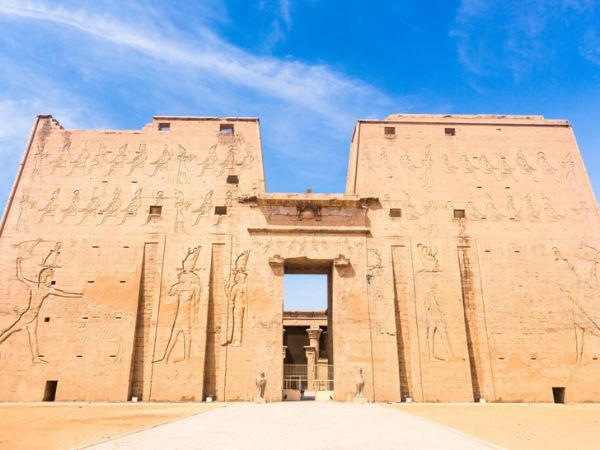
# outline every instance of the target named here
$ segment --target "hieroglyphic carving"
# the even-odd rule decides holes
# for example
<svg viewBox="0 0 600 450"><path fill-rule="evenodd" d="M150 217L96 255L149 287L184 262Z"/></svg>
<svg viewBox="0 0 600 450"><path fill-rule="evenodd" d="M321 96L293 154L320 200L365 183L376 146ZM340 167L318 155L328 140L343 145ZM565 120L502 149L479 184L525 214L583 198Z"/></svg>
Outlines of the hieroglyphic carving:
<svg viewBox="0 0 600 450"><path fill-rule="evenodd" d="M96 169L101 169L105 162L106 158L106 149L104 144L100 144L98 151L93 156L88 169L88 174L90 174Z"/></svg>
<svg viewBox="0 0 600 450"><path fill-rule="evenodd" d="M425 308L428 354L429 362L440 361L447 361L452 359L452 354L445 318L437 299L436 290L435 285L431 285L425 297ZM443 352L440 351L438 343L443 347Z"/></svg>
<svg viewBox="0 0 600 450"><path fill-rule="evenodd" d="M87 217L96 215L100 208L101 204L100 199L97 193L98 189L94 187L91 197L89 201L84 208L83 208L78 211L83 213L82 217L77 225L82 225Z"/></svg>
<svg viewBox="0 0 600 450"><path fill-rule="evenodd" d="M498 164L501 178L504 179L510 178L514 181L518 181L514 173L514 169L508 162L506 157L503 153L499 152L498 155Z"/></svg>
<svg viewBox="0 0 600 450"><path fill-rule="evenodd" d="M228 300L228 305L223 336L222 345L240 346L242 341L243 329L243 325L247 303L246 281L247 277L246 269L250 251L246 250L237 257L233 270L230 274L229 280L225 280L225 294Z"/></svg>
<svg viewBox="0 0 600 450"><path fill-rule="evenodd" d="M443 154L441 155L443 162L443 169L445 173L449 173L456 174L458 167L454 165L451 163L447 154Z"/></svg>
<svg viewBox="0 0 600 450"><path fill-rule="evenodd" d="M29 201L29 194L23 194L19 202L19 211L16 223L14 227L16 231L24 230L22 231L28 231L29 215L30 210L35 206L35 202Z"/></svg>
<svg viewBox="0 0 600 450"><path fill-rule="evenodd" d="M87 148L87 141L83 148L77 156L73 159L68 162L71 164L71 168L67 175L68 176L74 173L75 170L80 169L85 170L86 165L89 158L89 152Z"/></svg>
<svg viewBox="0 0 600 450"><path fill-rule="evenodd" d="M416 206L412 202L409 194L403 191L404 198L401 203L403 214L408 220L417 220L419 217Z"/></svg>
<svg viewBox="0 0 600 450"><path fill-rule="evenodd" d="M590 268L588 276L585 282L590 288L591 290L596 291L600 285L600 281L598 278L598 272L597 268L600 263L600 250L582 241L579 247L579 253L578 258L581 260L586 261L590 264Z"/></svg>
<svg viewBox="0 0 600 450"><path fill-rule="evenodd" d="M211 209L213 204L212 200L213 194L213 190L209 190L204 196L200 206L196 209L191 212L197 216L193 224L193 226L197 225L202 217L204 217L208 215Z"/></svg>
<svg viewBox="0 0 600 450"><path fill-rule="evenodd" d="M100 221L99 225L103 225L108 218L115 217L118 215L122 202L120 197L121 193L121 189L117 187L114 192L111 200L107 206L99 211L98 214L103 216L102 220Z"/></svg>
<svg viewBox="0 0 600 450"><path fill-rule="evenodd" d="M484 214L476 207L473 201L468 201L465 205L465 213L466 217L470 220L478 221L482 220L486 218Z"/></svg>
<svg viewBox="0 0 600 450"><path fill-rule="evenodd" d="M188 249L187 253L182 262L182 266L177 276L177 282L172 285L169 290L169 297L176 297L176 302L175 311L166 346L163 354L160 358L153 361L153 363L160 362L169 362L173 350L177 342L181 341L183 346L183 360L191 358L191 350L193 338L193 328L198 319L198 314L199 302L202 289L200 278L196 273L196 264L200 253L201 247L198 246L192 249Z"/></svg>
<svg viewBox="0 0 600 450"><path fill-rule="evenodd" d="M515 206L513 195L511 194L507 194L507 206L508 216L510 220L519 221L521 220L521 213L520 209L517 209L516 204Z"/></svg>
<svg viewBox="0 0 600 450"><path fill-rule="evenodd" d="M551 199L547 196L543 194L541 194L542 199L543 203L543 208L544 212L548 218L552 221L558 221L564 218L564 216L558 213L553 207Z"/></svg>
<svg viewBox="0 0 600 450"><path fill-rule="evenodd" d="M479 161L479 165L483 174L490 175L492 175L495 179L496 177L496 173L499 169L498 167L493 165L489 160L486 154L481 154L478 159Z"/></svg>
<svg viewBox="0 0 600 450"><path fill-rule="evenodd" d="M564 294L571 303L572 320L575 333L576 355L575 360L576 364L582 363L584 351L584 339L586 333L600 337L600 326L597 321L593 318L585 307L585 297L582 293L583 286L574 266L561 252L557 247L553 247L554 259L560 273L565 275L557 278L560 291Z"/></svg>
<svg viewBox="0 0 600 450"><path fill-rule="evenodd" d="M119 225L123 225L126 221L128 217L133 217L137 216L137 212L141 206L141 195L142 189L138 188L135 192L133 196L126 207L120 211L124 213L122 219Z"/></svg>
<svg viewBox="0 0 600 450"><path fill-rule="evenodd" d="M37 145L37 150L33 157L32 179L41 178L42 174L42 168L44 159L48 157L49 155L45 153L45 149L44 145Z"/></svg>
<svg viewBox="0 0 600 450"><path fill-rule="evenodd" d="M127 156L126 152L128 144L125 144L119 147L117 154L109 161L109 167L105 175L108 176L112 175L116 169L121 168L124 166Z"/></svg>
<svg viewBox="0 0 600 450"><path fill-rule="evenodd" d="M63 214L61 219L59 223L63 225L67 217L71 217L76 216L79 210L80 194L80 190L74 190L70 204L65 208L60 210Z"/></svg>
<svg viewBox="0 0 600 450"><path fill-rule="evenodd" d="M187 175L188 173L188 168L187 163L192 161L195 159L195 155L189 154L186 148L178 144L179 150L177 157L179 164L178 162L177 184L189 184L190 182Z"/></svg>
<svg viewBox="0 0 600 450"><path fill-rule="evenodd" d="M227 150L227 154L222 162L219 163L221 169L218 175L220 176L227 170L232 170L234 166L235 162L235 158L236 148L234 145L228 145Z"/></svg>
<svg viewBox="0 0 600 450"><path fill-rule="evenodd" d="M464 153L459 156L459 163L461 167L463 175L468 176L466 177L471 177L475 180L479 180L478 176L476 172L479 169L474 165L473 165L469 158L467 154Z"/></svg>
<svg viewBox="0 0 600 450"><path fill-rule="evenodd" d="M407 170L412 171L419 168L413 162L407 149L402 149L402 152L400 156L400 162L402 167ZM387 163L387 156L385 153L385 159Z"/></svg>
<svg viewBox="0 0 600 450"><path fill-rule="evenodd" d="M50 199L43 208L39 209L42 213L39 219L38 224L42 223L46 217L52 216L53 217L55 213L59 206L58 198L60 193L60 188L57 188L52 194Z"/></svg>
<svg viewBox="0 0 600 450"><path fill-rule="evenodd" d="M147 160L148 156L147 151L146 144L140 144L138 150L132 160L126 163L131 167L127 175L130 176L133 174L136 169L143 169Z"/></svg>
<svg viewBox="0 0 600 450"><path fill-rule="evenodd" d="M420 242L417 246L422 265L422 268L417 272L429 272L434 273L441 272L439 266L439 262L437 256L438 251L436 247L425 245Z"/></svg>
<svg viewBox="0 0 600 450"><path fill-rule="evenodd" d="M485 206L486 216L490 219L494 221L500 221L506 217L498 208L495 203L492 197L489 193L486 193L487 200Z"/></svg>
<svg viewBox="0 0 600 450"><path fill-rule="evenodd" d="M574 185L575 179L575 162L573 156L571 152L570 152L565 155L560 164L562 168L562 180L570 186Z"/></svg>
<svg viewBox="0 0 600 450"><path fill-rule="evenodd" d="M526 194L523 198L523 204L521 209L529 220L534 221L540 221L540 210L535 208L530 194Z"/></svg>
<svg viewBox="0 0 600 450"><path fill-rule="evenodd" d="M171 152L169 152L167 143L164 148L161 154L158 159L152 162L151 165L154 166L153 172L149 176L154 177L158 172L168 168L168 164L173 156Z"/></svg>
<svg viewBox="0 0 600 450"><path fill-rule="evenodd" d="M216 152L217 144L215 144L209 148L209 153L203 161L197 164L202 168L198 176L202 177L206 171L206 170L214 168L217 158Z"/></svg>
<svg viewBox="0 0 600 450"><path fill-rule="evenodd" d="M67 164L70 160L70 146L71 146L70 142L66 142L53 160L49 161L52 168L50 172L51 175L55 174L56 170L65 168Z"/></svg>
<svg viewBox="0 0 600 450"><path fill-rule="evenodd" d="M186 199L181 191L177 190L176 193L175 210L176 210L175 214L174 229L175 233L187 233L185 225L186 223L186 212L190 206L190 202Z"/></svg>
<svg viewBox="0 0 600 450"><path fill-rule="evenodd" d="M522 151L518 150L517 154L516 165L521 174L525 175L532 179L533 181L538 182L537 178L535 177L535 173L536 169L529 164Z"/></svg>
<svg viewBox="0 0 600 450"><path fill-rule="evenodd" d="M437 234L437 216L436 218L438 208L437 204L433 200L429 200L423 207L423 214L426 218L426 226L421 228L423 229L427 236L432 236Z"/></svg>
<svg viewBox="0 0 600 450"><path fill-rule="evenodd" d="M432 168L433 162L430 150L432 145L428 145L424 150L421 160L422 165L422 169L423 187L431 187L432 183Z"/></svg>
<svg viewBox="0 0 600 450"><path fill-rule="evenodd" d="M241 173L245 170L250 169L254 160L254 156L252 152L249 148L246 148L243 156L242 159L236 162L236 166L239 167L239 172Z"/></svg>
<svg viewBox="0 0 600 450"><path fill-rule="evenodd" d="M544 152L537 152L537 164L542 174L553 176L551 177L556 180L557 169L552 166L547 160L546 156Z"/></svg>
<svg viewBox="0 0 600 450"><path fill-rule="evenodd" d="M59 241L44 259L37 274L37 279L29 279L24 274L22 266L23 261L31 259L33 250L42 241L39 239L34 241L26 241L14 246L25 252L24 256L22 252L16 259L16 278L28 288L28 300L26 308L20 311L16 319L7 327L0 332L0 346L13 335L21 331L27 331L30 350L33 363L46 363L47 361L41 358L38 347L37 327L39 311L48 297L53 296L68 298L83 298L83 293L68 292L57 288L53 285L53 281L60 245Z"/></svg>

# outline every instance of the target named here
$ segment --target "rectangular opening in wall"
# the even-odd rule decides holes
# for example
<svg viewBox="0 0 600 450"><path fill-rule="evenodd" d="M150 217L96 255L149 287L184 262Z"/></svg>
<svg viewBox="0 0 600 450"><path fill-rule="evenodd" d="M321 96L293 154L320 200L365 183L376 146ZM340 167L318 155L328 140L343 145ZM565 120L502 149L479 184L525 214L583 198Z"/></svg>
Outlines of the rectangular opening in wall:
<svg viewBox="0 0 600 450"><path fill-rule="evenodd" d="M149 207L149 214L153 216L160 216L162 212L162 206L156 205L154 205Z"/></svg>
<svg viewBox="0 0 600 450"><path fill-rule="evenodd" d="M445 135L448 136L455 136L456 131L455 128L444 128Z"/></svg>
<svg viewBox="0 0 600 450"><path fill-rule="evenodd" d="M47 402L51 402L55 401L58 381L56 380L47 380L45 385L45 389L43 399L43 401Z"/></svg>
<svg viewBox="0 0 600 450"><path fill-rule="evenodd" d="M286 274L284 277L284 311L323 311L327 310L328 298L328 276L320 274Z"/></svg>
<svg viewBox="0 0 600 450"><path fill-rule="evenodd" d="M227 207L225 206L216 206L214 211L215 215L227 215Z"/></svg>
<svg viewBox="0 0 600 450"><path fill-rule="evenodd" d="M465 212L465 210L461 209L454 209L454 218L457 219L465 218L466 217Z"/></svg>
<svg viewBox="0 0 600 450"><path fill-rule="evenodd" d="M384 135L387 137L394 137L395 135L395 127L384 127Z"/></svg>
<svg viewBox="0 0 600 450"><path fill-rule="evenodd" d="M552 391L553 395L554 403L560 404L564 404L565 402L565 391L566 391L565 387L552 387Z"/></svg>
<svg viewBox="0 0 600 450"><path fill-rule="evenodd" d="M317 260L304 257L286 259L284 263L283 280L283 322L284 370L283 378L284 400L314 400L318 391L334 391L333 367L334 359L332 324L332 274L333 260ZM296 397L299 390L300 396Z"/></svg>
<svg viewBox="0 0 600 450"><path fill-rule="evenodd" d="M239 179L237 175L229 175L227 178L227 184L235 184L235 185L239 184Z"/></svg>
<svg viewBox="0 0 600 450"><path fill-rule="evenodd" d="M220 124L220 133L226 135L233 135L234 133L234 125L232 124Z"/></svg>
<svg viewBox="0 0 600 450"><path fill-rule="evenodd" d="M45 317L44 320L45 324L46 323L50 322L50 317Z"/></svg>
<svg viewBox="0 0 600 450"><path fill-rule="evenodd" d="M164 132L166 132L170 131L170 123L162 122L158 124L158 127L159 131Z"/></svg>
<svg viewBox="0 0 600 450"><path fill-rule="evenodd" d="M391 208L389 212L389 216L394 218L398 218L402 217L402 212L400 208Z"/></svg>

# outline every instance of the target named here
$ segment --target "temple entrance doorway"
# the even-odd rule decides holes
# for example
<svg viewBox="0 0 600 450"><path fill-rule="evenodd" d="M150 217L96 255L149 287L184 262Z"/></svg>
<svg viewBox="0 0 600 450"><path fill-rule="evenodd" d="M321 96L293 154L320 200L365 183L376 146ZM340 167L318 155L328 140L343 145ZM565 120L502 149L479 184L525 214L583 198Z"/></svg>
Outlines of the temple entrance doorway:
<svg viewBox="0 0 600 450"><path fill-rule="evenodd" d="M331 278L332 262L328 260L309 260L305 258L285 260L283 327L283 400L333 400L334 381L333 376L333 359L331 313Z"/></svg>

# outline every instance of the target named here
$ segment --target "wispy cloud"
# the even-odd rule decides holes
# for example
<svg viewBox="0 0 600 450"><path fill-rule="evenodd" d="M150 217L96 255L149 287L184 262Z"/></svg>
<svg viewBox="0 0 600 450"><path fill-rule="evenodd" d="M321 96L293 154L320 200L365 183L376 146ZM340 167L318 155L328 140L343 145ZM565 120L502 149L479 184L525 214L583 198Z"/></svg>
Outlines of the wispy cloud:
<svg viewBox="0 0 600 450"><path fill-rule="evenodd" d="M35 112L50 112L68 127L75 122L81 127L106 126L122 129L124 117L147 121L154 114L239 115L260 117L270 187L287 189L286 184L300 185L303 171L317 159L330 167L331 181L315 187L326 190L343 188L344 183L348 143L355 120L362 117L384 116L392 111L409 110L408 100L390 97L369 83L342 73L322 64L309 64L302 61L257 55L230 43L219 34L219 26L230 20L220 0L207 0L211 7L189 5L187 10L170 10L153 1L85 4L78 2L64 2L0 0L0 42L8 43L0 54L3 71L0 75L0 93L17 105L31 105L22 110L31 123ZM284 27L292 26L292 4L283 0L278 5L279 20ZM36 78L38 87L25 89L22 80ZM22 136L16 153L20 155L28 130L15 133ZM29 33L25 39L14 38L25 31ZM274 177L276 172L287 173L285 177Z"/></svg>
<svg viewBox="0 0 600 450"><path fill-rule="evenodd" d="M456 42L457 53L460 61L468 71L480 77L504 76L508 73L518 82L536 70L542 70L548 64L556 64L556 60L570 43L564 39L564 35L570 35L569 30L577 29L579 35L583 35L579 43L582 56L594 62L594 52L590 45L590 33L596 29L599 18L597 2L589 0L533 0L525 3L513 0L463 0L457 10L454 26L450 33Z"/></svg>
<svg viewBox="0 0 600 450"><path fill-rule="evenodd" d="M312 111L329 117L334 123L347 124L347 114L344 102L354 98L363 99L369 97L376 102L386 103L389 99L375 88L359 80L347 77L322 65L308 65L301 62L254 56L222 40L209 29L203 26L198 29L199 38L191 40L189 36L165 35L160 24L154 23L147 17L143 26L125 22L116 17L91 13L83 9L76 10L50 6L38 2L34 3L18 1L8 3L0 13L6 16L48 22L75 29L80 32L144 54L159 63L182 66L241 86L250 88L262 94L299 105ZM289 20L289 4L283 1L282 16Z"/></svg>

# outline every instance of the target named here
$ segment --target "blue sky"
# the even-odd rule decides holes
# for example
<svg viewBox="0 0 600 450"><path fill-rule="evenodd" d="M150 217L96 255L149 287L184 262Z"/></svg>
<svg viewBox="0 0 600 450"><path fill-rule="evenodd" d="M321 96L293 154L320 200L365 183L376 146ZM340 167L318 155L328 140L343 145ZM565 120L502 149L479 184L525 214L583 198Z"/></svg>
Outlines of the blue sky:
<svg viewBox="0 0 600 450"><path fill-rule="evenodd" d="M344 191L349 141L356 118L383 118L392 113L456 113L541 114L549 118L566 118L572 122L594 187L600 193L600 76L600 0L508 0L418 1L290 0L102 1L54 1L0 0L0 201L4 205L36 113L51 113L67 128L139 129L156 115L260 116L268 191L275 192L300 192L309 187L318 192Z"/></svg>

